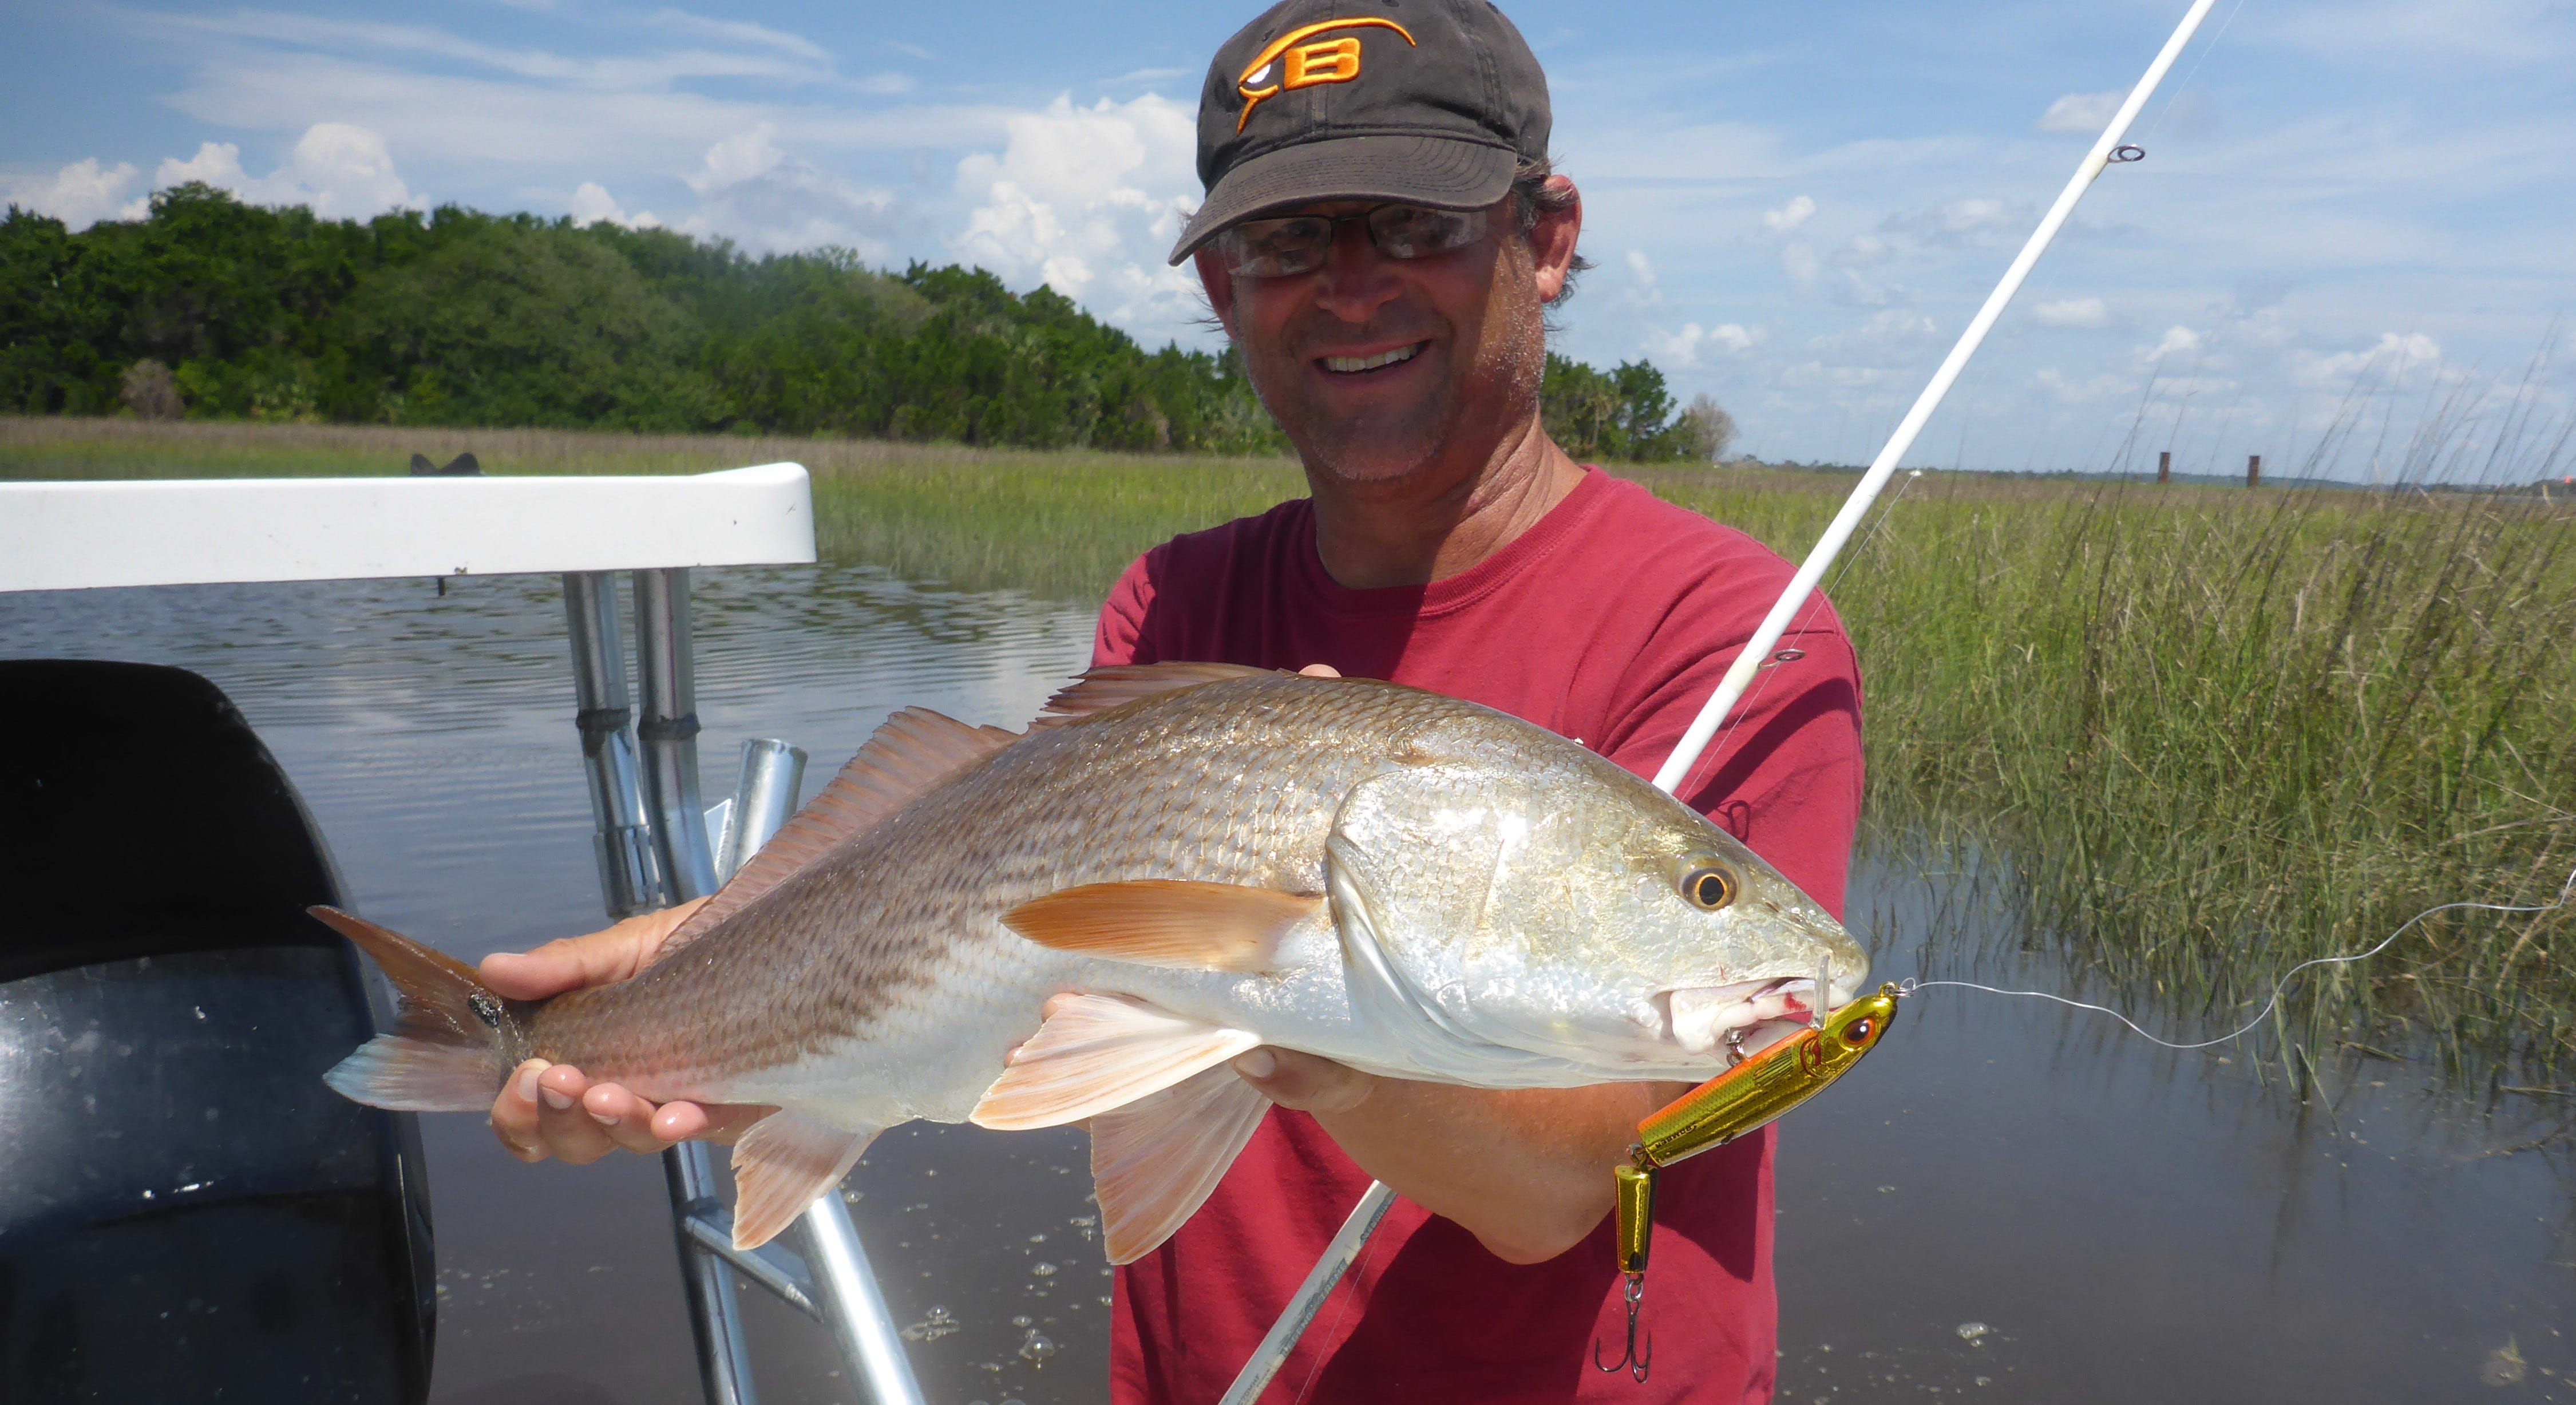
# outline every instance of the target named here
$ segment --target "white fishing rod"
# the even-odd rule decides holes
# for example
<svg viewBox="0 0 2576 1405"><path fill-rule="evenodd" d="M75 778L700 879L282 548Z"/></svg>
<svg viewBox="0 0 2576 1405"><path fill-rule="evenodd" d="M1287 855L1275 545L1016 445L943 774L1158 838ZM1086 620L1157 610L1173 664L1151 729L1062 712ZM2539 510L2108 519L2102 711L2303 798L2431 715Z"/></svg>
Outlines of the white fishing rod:
<svg viewBox="0 0 2576 1405"><path fill-rule="evenodd" d="M2130 127L2215 4L2215 0L2196 0L2092 147L1856 487L1735 660L1653 781L1660 790L1677 793L1796 615L1816 589L1928 421L2093 182L2111 165L2137 161L2145 152L2123 143ZM1220 1405L1251 1405L1275 1376L1328 1295L1346 1273L1392 1203L1394 1191L1374 1180L1337 1236L1224 1396Z"/></svg>

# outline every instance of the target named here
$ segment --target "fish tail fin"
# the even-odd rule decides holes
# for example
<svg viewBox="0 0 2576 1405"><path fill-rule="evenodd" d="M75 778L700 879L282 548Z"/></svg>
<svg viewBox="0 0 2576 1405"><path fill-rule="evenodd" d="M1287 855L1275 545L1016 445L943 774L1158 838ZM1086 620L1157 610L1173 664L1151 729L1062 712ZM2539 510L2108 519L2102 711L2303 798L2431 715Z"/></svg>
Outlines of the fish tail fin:
<svg viewBox="0 0 2576 1405"><path fill-rule="evenodd" d="M523 1018L527 1007L493 993L469 966L381 926L330 907L316 906L307 911L354 943L382 967L401 998L395 1031L377 1036L324 1074L325 1083L351 1100L374 1107L403 1111L480 1111L488 1109L512 1069L521 1061L528 1044Z"/></svg>

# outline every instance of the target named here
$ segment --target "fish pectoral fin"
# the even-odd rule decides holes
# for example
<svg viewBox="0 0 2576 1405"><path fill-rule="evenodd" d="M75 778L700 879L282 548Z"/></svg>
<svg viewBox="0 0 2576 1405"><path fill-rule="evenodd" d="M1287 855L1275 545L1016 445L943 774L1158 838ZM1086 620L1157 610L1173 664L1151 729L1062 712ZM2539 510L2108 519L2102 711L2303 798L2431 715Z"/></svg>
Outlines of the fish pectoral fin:
<svg viewBox="0 0 2576 1405"><path fill-rule="evenodd" d="M738 1251L756 1248L772 1239L845 1176L877 1134L875 1127L852 1132L801 1113L782 1110L760 1120L734 1145L732 1163L737 1192L733 1224L733 1245Z"/></svg>
<svg viewBox="0 0 2576 1405"><path fill-rule="evenodd" d="M1112 1264L1126 1264L1155 1250L1200 1207L1261 1124L1270 1102L1225 1065L1213 1066L1172 1087L1091 1119L1092 1164L1105 1248Z"/></svg>
<svg viewBox="0 0 2576 1405"><path fill-rule="evenodd" d="M666 939L653 958L658 962L845 840L863 833L955 773L1021 739L1020 734L965 723L916 706L891 715L825 788L774 834L717 894Z"/></svg>
<svg viewBox="0 0 2576 1405"><path fill-rule="evenodd" d="M1082 886L1058 891L1012 909L1001 920L1014 932L1042 946L1092 957L1161 967L1251 973L1276 970L1280 944L1293 928L1324 910L1325 898L1232 884L1177 880L1143 880Z"/></svg>
<svg viewBox="0 0 2576 1405"><path fill-rule="evenodd" d="M1121 995L1072 994L1058 997L1055 1013L1024 1043L969 1116L978 1125L999 1130L1024 1130L1066 1124L1108 1112L1167 1088L1262 1043L1256 1035L1183 1017L1141 1000Z"/></svg>

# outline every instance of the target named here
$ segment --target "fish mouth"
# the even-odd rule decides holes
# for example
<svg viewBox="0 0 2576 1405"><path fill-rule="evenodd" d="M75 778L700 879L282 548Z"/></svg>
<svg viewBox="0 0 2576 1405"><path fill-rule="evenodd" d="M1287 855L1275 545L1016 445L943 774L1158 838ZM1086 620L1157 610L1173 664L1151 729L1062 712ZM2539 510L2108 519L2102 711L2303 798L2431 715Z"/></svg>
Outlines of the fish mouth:
<svg viewBox="0 0 2576 1405"><path fill-rule="evenodd" d="M1815 1021L1821 1006L1828 1009L1835 992L1829 984L1819 997L1819 984L1831 978L1811 974L1762 978L1714 986L1680 987L1656 996L1671 1041L1692 1055L1715 1055L1724 1049L1750 1054Z"/></svg>

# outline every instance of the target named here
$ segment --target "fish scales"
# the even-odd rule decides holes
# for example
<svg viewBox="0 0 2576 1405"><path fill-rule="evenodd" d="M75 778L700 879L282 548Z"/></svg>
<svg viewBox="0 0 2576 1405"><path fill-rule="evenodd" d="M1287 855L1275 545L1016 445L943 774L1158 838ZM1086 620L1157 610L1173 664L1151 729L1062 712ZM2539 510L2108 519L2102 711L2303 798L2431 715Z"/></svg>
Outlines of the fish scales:
<svg viewBox="0 0 2576 1405"><path fill-rule="evenodd" d="M900 713L678 944L634 979L533 1005L505 1005L458 963L344 913L320 913L385 964L405 997L404 1021L332 1070L331 1085L373 1106L454 1111L486 1105L517 1059L534 1054L650 1097L778 1106L736 1148L737 1244L762 1243L847 1170L876 1131L917 1117L1016 1129L1090 1121L1104 1245L1118 1262L1151 1249L1195 1209L1267 1106L1222 1063L1259 1043L1299 1049L1380 1074L1496 1088L1571 1087L1616 1080L1697 1079L1802 1027L1811 1008L1857 989L1868 962L1842 927L1730 834L1582 746L1487 708L1388 684L1171 664L1093 673L1023 737L916 712Z"/></svg>
<svg viewBox="0 0 2576 1405"><path fill-rule="evenodd" d="M941 1013L935 1002L963 984L1041 982L1082 964L1035 947L1001 925L1001 913L1060 888L1144 878L1180 878L1321 894L1325 839L1341 794L1367 770L1410 756L1457 703L1404 689L1346 689L1328 707L1282 707L1269 698L1294 680L1259 678L1204 686L1079 723L1038 730L841 845L633 981L551 1001L531 1023L538 1056L632 1085L649 1098L712 1097L754 1071L785 1066ZM1034 1030L1048 989L994 1037L1006 1047Z"/></svg>

